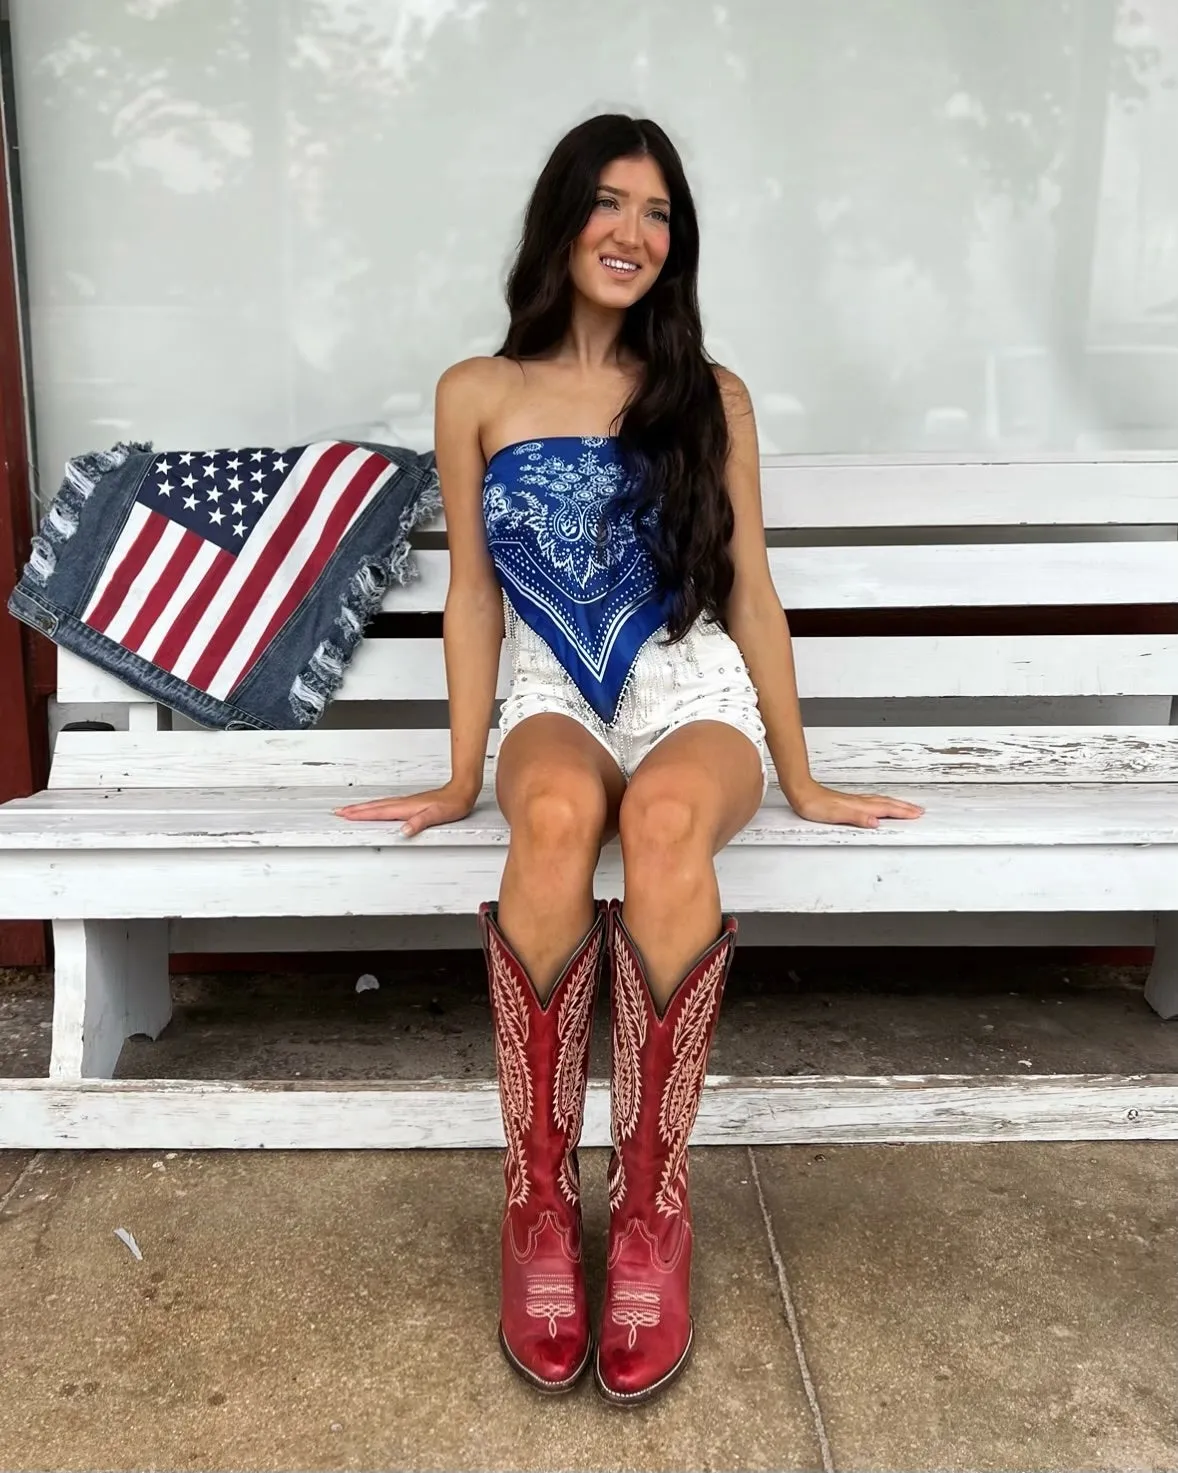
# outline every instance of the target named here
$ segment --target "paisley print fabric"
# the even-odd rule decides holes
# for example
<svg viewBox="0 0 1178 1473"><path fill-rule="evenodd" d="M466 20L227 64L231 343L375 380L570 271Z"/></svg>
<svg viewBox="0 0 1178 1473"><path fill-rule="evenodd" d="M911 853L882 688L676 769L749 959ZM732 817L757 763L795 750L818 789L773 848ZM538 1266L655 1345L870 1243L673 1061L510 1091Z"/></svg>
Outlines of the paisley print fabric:
<svg viewBox="0 0 1178 1473"><path fill-rule="evenodd" d="M520 619L549 646L594 712L606 723L614 722L629 675L643 646L667 623L671 599L658 593L656 568L631 519L608 505L627 477L615 437L553 436L506 446L491 457L484 482L483 503L489 549L505 595Z"/></svg>

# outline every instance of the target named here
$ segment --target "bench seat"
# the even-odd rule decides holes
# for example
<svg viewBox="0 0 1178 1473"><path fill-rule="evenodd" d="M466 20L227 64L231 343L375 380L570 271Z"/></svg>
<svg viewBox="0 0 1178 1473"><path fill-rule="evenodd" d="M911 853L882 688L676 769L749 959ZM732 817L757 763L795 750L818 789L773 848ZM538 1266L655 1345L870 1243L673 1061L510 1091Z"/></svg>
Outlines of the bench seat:
<svg viewBox="0 0 1178 1473"><path fill-rule="evenodd" d="M468 819L405 840L394 825L348 823L331 815L329 805L365 795L362 790L325 788L312 793L292 789L53 793L0 810L0 888L5 913L51 909L58 933L58 998L64 1007L67 973L63 939L71 922L81 970L91 986L92 954L104 922L126 921L127 944L151 954L160 1025L128 1030L158 1033L170 1015L166 973L170 917L182 916L189 922L258 917L467 916L498 890L509 835L489 791ZM1165 918L1178 894L1178 784L905 784L898 791L927 808L919 823L886 822L876 831L820 825L800 820L776 792L717 860L724 905L738 914L843 915L1148 912L1150 920ZM55 1073L104 1073L113 1067L126 1032L77 1039L70 1048L55 1034ZM600 896L622 893L621 855L616 839L604 848L595 883ZM1178 1009L1160 974L1149 1001L1167 1017ZM221 944L232 946L232 927Z"/></svg>
<svg viewBox="0 0 1178 1473"><path fill-rule="evenodd" d="M0 808L0 853L23 855L16 867L36 865L35 855L85 851L111 855L132 851L177 852L206 849L352 851L377 849L386 855L390 878L406 874L414 860L395 851L506 847L509 829L488 788L467 818L405 838L396 823L349 822L333 815L333 806L384 796L388 789L367 786L342 788L229 788L47 792ZM772 848L940 849L992 847L1178 846L1178 783L1022 783L974 785L894 783L881 773L880 784L927 809L920 821L883 820L876 830L821 824L799 817L773 787L758 812L730 844L731 849ZM15 870L6 877L4 911L13 911L13 887L26 888ZM782 908L794 909L793 896L781 895ZM838 895L831 895L828 908L841 909Z"/></svg>
<svg viewBox="0 0 1178 1473"><path fill-rule="evenodd" d="M1178 581L1178 478L1171 457L1104 463L1049 461L983 466L771 458L762 464L770 568L794 629L793 648L811 766L818 780L851 791L889 793L924 805L924 816L871 830L805 822L772 785L761 810L716 859L723 906L742 917L742 940L754 944L1154 945L1145 1000L1161 1018L1178 1017L1178 634L1172 606ZM494 799L494 730L481 800L467 819L405 839L396 824L349 824L331 811L346 802L437 786L448 774L446 683L439 623L449 570L442 525L418 535L420 580L390 595L322 727L306 732L173 731L171 715L92 666L59 652L58 701L120 729L60 732L47 791L0 807L0 918L46 917L55 927L54 1021L49 1081L0 1081L0 1145L486 1145L501 1141L493 1087L449 1081L334 1088L312 1081L132 1082L113 1078L126 1037L160 1034L171 1015L169 954L477 945L474 910L497 893L509 838ZM730 1079L706 1092L700 1126L711 1140L1178 1138L1178 1076L1057 1076L1052 1078ZM622 894L621 850L616 839L604 846L594 884L599 896ZM590 1087L586 1143L604 1142L605 1085Z"/></svg>

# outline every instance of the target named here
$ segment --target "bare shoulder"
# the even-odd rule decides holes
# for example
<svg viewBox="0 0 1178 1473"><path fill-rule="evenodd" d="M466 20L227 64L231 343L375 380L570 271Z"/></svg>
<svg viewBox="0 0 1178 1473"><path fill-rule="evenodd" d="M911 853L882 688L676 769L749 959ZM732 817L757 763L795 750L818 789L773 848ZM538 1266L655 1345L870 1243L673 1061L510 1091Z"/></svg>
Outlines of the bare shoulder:
<svg viewBox="0 0 1178 1473"><path fill-rule="evenodd" d="M721 365L715 363L713 370L726 407L751 406L751 399L745 383L738 375Z"/></svg>
<svg viewBox="0 0 1178 1473"><path fill-rule="evenodd" d="M511 373L514 366L506 359L487 357L472 357L454 364L445 370L437 384L435 404L435 440L449 444L468 444L476 451L480 449L483 429L492 419L509 391Z"/></svg>
<svg viewBox="0 0 1178 1473"><path fill-rule="evenodd" d="M448 367L439 378L437 389L439 397L473 406L484 404L501 396L509 384L515 365L505 358L480 356L462 360Z"/></svg>
<svg viewBox="0 0 1178 1473"><path fill-rule="evenodd" d="M747 430L753 423L753 407L750 394L743 380L729 369L717 364L713 369L721 395L730 430L735 433L742 429Z"/></svg>

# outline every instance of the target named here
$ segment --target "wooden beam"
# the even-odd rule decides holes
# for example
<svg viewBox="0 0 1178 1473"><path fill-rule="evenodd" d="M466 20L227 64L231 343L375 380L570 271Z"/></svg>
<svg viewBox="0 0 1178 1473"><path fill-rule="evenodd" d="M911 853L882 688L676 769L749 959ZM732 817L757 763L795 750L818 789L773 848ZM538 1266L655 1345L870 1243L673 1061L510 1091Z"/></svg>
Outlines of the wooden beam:
<svg viewBox="0 0 1178 1473"><path fill-rule="evenodd" d="M503 1145L497 1089L491 1082L252 1082L0 1080L0 1149L282 1149L497 1148ZM1178 1075L923 1076L780 1078L709 1077L693 1138L695 1145L1034 1140L1178 1140ZM589 1086L582 1144L595 1148L609 1144L609 1091L604 1081Z"/></svg>

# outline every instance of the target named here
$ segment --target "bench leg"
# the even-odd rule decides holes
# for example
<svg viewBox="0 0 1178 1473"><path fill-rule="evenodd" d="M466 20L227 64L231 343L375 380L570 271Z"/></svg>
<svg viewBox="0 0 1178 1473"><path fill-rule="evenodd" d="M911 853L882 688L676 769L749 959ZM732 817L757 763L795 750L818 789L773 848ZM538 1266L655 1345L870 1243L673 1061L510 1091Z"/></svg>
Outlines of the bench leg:
<svg viewBox="0 0 1178 1473"><path fill-rule="evenodd" d="M1159 914L1154 958L1145 989L1145 1001L1164 1019L1178 1018L1178 913Z"/></svg>
<svg viewBox="0 0 1178 1473"><path fill-rule="evenodd" d="M172 1016L168 962L168 924L166 920L132 921L55 921L54 926L55 961L53 1035L50 1073L51 1079L112 1078L125 1038L141 1033L156 1038Z"/></svg>

